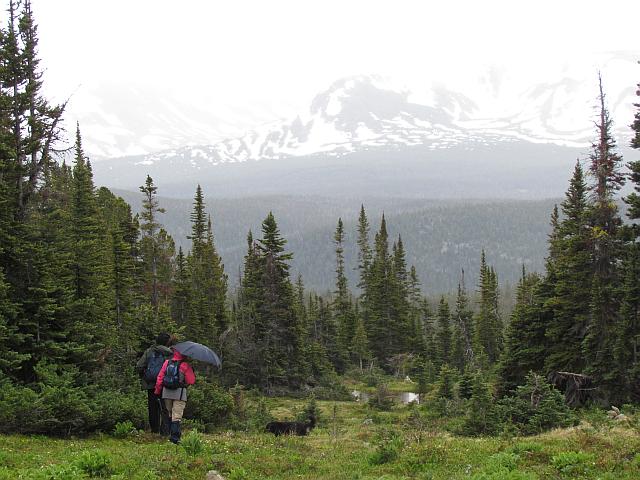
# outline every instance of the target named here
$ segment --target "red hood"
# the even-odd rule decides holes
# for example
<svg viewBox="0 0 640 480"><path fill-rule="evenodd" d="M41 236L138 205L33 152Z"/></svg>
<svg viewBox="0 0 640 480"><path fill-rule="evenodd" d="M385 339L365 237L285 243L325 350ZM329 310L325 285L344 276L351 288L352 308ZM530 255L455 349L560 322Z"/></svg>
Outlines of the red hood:
<svg viewBox="0 0 640 480"><path fill-rule="evenodd" d="M172 359L178 361L182 361L186 359L187 358L178 351L174 349L173 351L173 355Z"/></svg>

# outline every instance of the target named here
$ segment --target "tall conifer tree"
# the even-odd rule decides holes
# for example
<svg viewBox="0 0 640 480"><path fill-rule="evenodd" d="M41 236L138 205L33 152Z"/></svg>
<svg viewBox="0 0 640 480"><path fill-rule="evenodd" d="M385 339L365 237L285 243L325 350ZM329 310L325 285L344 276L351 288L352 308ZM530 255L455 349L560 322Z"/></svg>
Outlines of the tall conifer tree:
<svg viewBox="0 0 640 480"><path fill-rule="evenodd" d="M224 272L224 267L215 247L211 219L206 215L204 198L199 184L194 199L193 210L191 214L192 235L188 237L192 240L192 248L187 259L190 296L187 333L200 339L202 343L217 346L219 336L226 330L228 323L226 304L227 278Z"/></svg>
<svg viewBox="0 0 640 480"><path fill-rule="evenodd" d="M617 265L620 255L619 229L622 223L613 197L624 184L624 177L620 171L622 158L616 151L616 145L611 133L612 123L606 105L601 78L599 84L599 117L596 123L598 138L592 145L590 169L593 179L592 191L593 203L591 211L592 237L592 256L594 264L593 282L591 288L591 315L583 345L583 350L586 360L586 371L593 376L597 384L601 387L600 392L605 398L615 396L615 391L620 388L616 379L610 378L613 370L613 351L614 339L612 334L617 328L619 303L616 297L616 290L619 285L619 274Z"/></svg>
<svg viewBox="0 0 640 480"><path fill-rule="evenodd" d="M545 363L547 372L557 371L582 372L585 366L582 348L590 312L589 303L584 301L590 294L593 271L591 256L591 241L588 220L588 209L587 188L580 162L577 163L562 205L563 218L558 227L553 241L554 255L554 291L547 303L553 310L553 321L549 325L546 333L548 340L548 353Z"/></svg>
<svg viewBox="0 0 640 480"><path fill-rule="evenodd" d="M614 355L615 359L614 374L623 391L622 401L640 401L640 249L638 241L640 237L640 229L636 221L640 218L640 159L628 162L629 175L628 179L633 185L633 190L624 200L628 207L627 216L634 222L624 227L623 236L625 244L622 267L622 278L620 320L614 347ZM631 128L634 134L630 146L640 153L640 103L634 103L636 110ZM640 97L640 83L636 95Z"/></svg>
<svg viewBox="0 0 640 480"><path fill-rule="evenodd" d="M339 218L334 237L336 248L336 288L332 305L334 321L337 329L336 356L333 363L336 368L339 372L343 372L350 355L349 349L355 332L355 319L353 313L352 301L348 289L347 279L345 275L344 254L344 226L341 218Z"/></svg>
<svg viewBox="0 0 640 480"><path fill-rule="evenodd" d="M487 265L484 249L481 255L481 260L479 284L480 303L478 312L475 323L476 325L475 333L476 343L482 350L491 364L495 363L499 358L502 348L503 335L502 330L502 324L499 316L498 307L498 287L497 276L493 268Z"/></svg>

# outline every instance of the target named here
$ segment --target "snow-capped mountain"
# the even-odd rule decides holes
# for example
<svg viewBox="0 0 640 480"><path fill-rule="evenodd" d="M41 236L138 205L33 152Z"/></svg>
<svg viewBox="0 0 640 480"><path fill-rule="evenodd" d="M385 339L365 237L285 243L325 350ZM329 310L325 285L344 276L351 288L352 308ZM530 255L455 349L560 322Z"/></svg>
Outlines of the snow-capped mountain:
<svg viewBox="0 0 640 480"><path fill-rule="evenodd" d="M443 86L433 85L425 95L391 86L379 77L362 75L339 80L314 98L308 110L291 121L266 124L243 135L208 145L182 147L149 154L140 161L146 164L178 157L192 162L194 166L311 155L320 153L331 156L377 147L428 145L430 149L441 149L467 142L487 143L518 140L581 147L587 146L593 133L592 122L597 91L597 76L590 80L565 77L554 82L534 85L519 91L505 92L498 89L496 79L484 87L493 90L493 94L483 93L481 103L462 93L449 90ZM608 96L612 118L621 120L615 124L624 140L630 136L627 126L631 122L634 94L633 83ZM622 62L622 67L629 67L630 62Z"/></svg>
<svg viewBox="0 0 640 480"><path fill-rule="evenodd" d="M319 171L327 166L329 173L338 158L341 169L354 167L358 163L366 169L374 168L380 157L393 163L396 168L405 161L413 162L411 169L433 173L436 164L445 158L450 158L449 164L439 166L440 170L459 170L462 165L471 162L466 171L499 173L506 169L527 172L546 164L564 182L566 164L585 154L592 138L597 90L597 76L591 81L567 74L556 81L517 88L497 71L476 85L475 98L435 83L419 91L396 85L381 77L362 75L341 79L313 98L307 111L288 121L268 123L245 134L210 144L169 149L157 152L94 162L97 180L110 186L133 187L149 172L160 184L170 185L214 182L220 189L235 191L233 185L255 185L259 194L279 191L259 183L259 176L275 176L276 163L288 178L297 175L300 186L310 183L328 173ZM607 95L608 103L622 146L627 143L635 98L633 85L630 81ZM633 63L629 60L614 61L618 69L626 71ZM243 164L252 166L223 170L219 167ZM396 190L403 192L399 179Z"/></svg>

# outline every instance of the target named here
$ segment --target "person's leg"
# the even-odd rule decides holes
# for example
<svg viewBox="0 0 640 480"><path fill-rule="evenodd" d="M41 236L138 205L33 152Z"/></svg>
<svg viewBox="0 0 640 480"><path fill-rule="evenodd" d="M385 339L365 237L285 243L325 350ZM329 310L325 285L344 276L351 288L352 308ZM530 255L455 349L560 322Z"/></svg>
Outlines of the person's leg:
<svg viewBox="0 0 640 480"><path fill-rule="evenodd" d="M170 441L176 444L179 443L181 436L181 422L186 404L186 401L178 400L174 400L172 404L171 417L172 422L171 425L171 432Z"/></svg>
<svg viewBox="0 0 640 480"><path fill-rule="evenodd" d="M150 428L153 433L159 433L160 429L160 411L159 398L152 389L147 390L148 396L148 417Z"/></svg>
<svg viewBox="0 0 640 480"><path fill-rule="evenodd" d="M168 436L170 432L171 420L171 412L167 409L166 404L163 399L159 398L158 402L160 406L160 434L164 436Z"/></svg>

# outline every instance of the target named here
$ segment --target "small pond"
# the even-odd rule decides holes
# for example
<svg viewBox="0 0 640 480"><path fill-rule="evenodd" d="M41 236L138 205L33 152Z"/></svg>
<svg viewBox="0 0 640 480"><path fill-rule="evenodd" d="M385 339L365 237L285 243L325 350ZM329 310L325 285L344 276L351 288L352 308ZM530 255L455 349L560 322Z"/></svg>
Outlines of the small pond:
<svg viewBox="0 0 640 480"><path fill-rule="evenodd" d="M404 404L408 404L414 402L419 404L420 402L419 394L412 392L400 392L398 393L393 393L392 396L395 401ZM371 393L363 392L354 389L351 393L352 397L357 401L367 403L372 395Z"/></svg>

